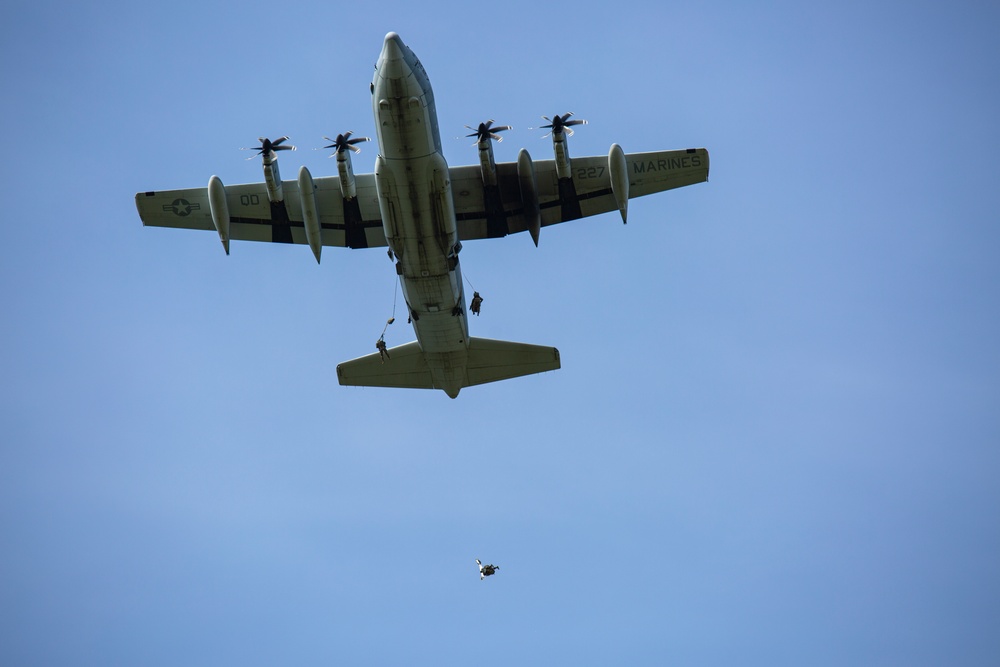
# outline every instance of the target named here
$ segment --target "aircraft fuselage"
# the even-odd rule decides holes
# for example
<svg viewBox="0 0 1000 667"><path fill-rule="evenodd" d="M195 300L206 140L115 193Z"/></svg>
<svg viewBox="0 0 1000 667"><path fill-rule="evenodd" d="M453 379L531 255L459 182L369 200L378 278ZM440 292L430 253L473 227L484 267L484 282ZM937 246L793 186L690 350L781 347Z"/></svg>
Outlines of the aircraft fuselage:
<svg viewBox="0 0 1000 667"><path fill-rule="evenodd" d="M373 109L380 153L376 161L375 174L380 208L386 239L394 257L417 340L434 374L435 383L451 395L462 387L467 358L469 336L463 284L458 259L460 248L448 167L442 152L433 92L428 77L418 59L394 32L386 36L372 84Z"/></svg>

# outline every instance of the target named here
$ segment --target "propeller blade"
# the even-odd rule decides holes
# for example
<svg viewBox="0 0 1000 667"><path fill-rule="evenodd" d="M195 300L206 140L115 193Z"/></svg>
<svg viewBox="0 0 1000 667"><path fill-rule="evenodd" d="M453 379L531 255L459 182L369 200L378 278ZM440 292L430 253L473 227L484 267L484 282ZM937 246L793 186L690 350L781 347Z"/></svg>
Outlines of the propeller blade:
<svg viewBox="0 0 1000 667"><path fill-rule="evenodd" d="M284 141L288 140L289 136L285 136L273 141L265 137L257 137L261 145L257 147L245 147L240 150L253 150L257 152L246 160L252 159L270 151L291 150L296 150L296 147L291 145L281 145Z"/></svg>
<svg viewBox="0 0 1000 667"><path fill-rule="evenodd" d="M541 138L545 138L553 134L564 132L569 136L573 136L573 132L569 126L588 124L588 121L582 119L568 120L573 115L573 111L562 115L556 115L551 118L547 116L541 116L544 120L549 121L549 125L544 125L537 129L550 129L551 132Z"/></svg>
<svg viewBox="0 0 1000 667"><path fill-rule="evenodd" d="M490 119L479 124L477 129L468 125L464 126L469 129L475 129L473 133L466 135L468 137L477 137L477 143L491 139L501 143L502 139L497 133L512 129L512 126L499 126L493 127L494 119Z"/></svg>
<svg viewBox="0 0 1000 667"><path fill-rule="evenodd" d="M325 136L323 138L332 143L324 148L329 149L334 149L334 153L330 157L341 153L345 150L349 150L358 154L362 150L355 145L359 143L370 141L370 137L357 137L351 140L350 138L354 131L350 131L346 133L338 135L335 140Z"/></svg>

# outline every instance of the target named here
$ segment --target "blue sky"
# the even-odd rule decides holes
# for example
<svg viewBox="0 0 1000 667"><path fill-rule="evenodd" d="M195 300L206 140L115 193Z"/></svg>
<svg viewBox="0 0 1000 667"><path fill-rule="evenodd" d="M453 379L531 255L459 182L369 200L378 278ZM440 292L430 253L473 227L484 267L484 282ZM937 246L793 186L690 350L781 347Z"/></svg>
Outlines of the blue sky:
<svg viewBox="0 0 1000 667"><path fill-rule="evenodd" d="M1000 350L1000 206L998 202L1000 11L991 3L529 3L187 3L13 3L0 30L6 198L0 269L0 663L14 665L418 664L995 665L1000 657ZM396 30L422 60L432 80L449 164L476 163L464 126L490 118L515 127L496 148L497 160L514 160L520 147L549 158L539 116L572 111L591 122L569 140L572 155L705 146L713 157L710 183L631 201L627 227L615 213L544 229L537 250L526 235L465 244L464 274L486 299L473 335L558 346L562 370L466 390L453 402L441 392L341 388L335 363L369 352L393 307L394 274L382 251L326 251L318 267L307 248L235 242L227 258L214 234L141 227L132 198L139 191L261 180L260 165L237 150L259 137L289 135L300 151L280 155L286 179L304 164L316 175L336 172L320 137L350 130L374 136L368 85L383 36ZM476 557L502 565L498 577L479 582ZM371 171L377 147L369 143L355 160L356 172ZM386 332L391 346L413 339L401 319Z"/></svg>

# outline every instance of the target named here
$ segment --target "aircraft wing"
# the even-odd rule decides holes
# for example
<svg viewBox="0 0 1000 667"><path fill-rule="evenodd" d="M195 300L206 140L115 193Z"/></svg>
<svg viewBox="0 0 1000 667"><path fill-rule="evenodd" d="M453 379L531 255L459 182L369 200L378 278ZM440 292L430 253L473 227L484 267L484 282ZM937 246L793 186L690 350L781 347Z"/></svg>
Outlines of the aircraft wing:
<svg viewBox="0 0 1000 667"><path fill-rule="evenodd" d="M450 167L451 184L460 238L464 240L501 237L528 229L516 162L497 163L498 190L494 195L485 191L479 165ZM572 179L558 179L554 160L533 160L537 197L542 227L619 209L612 189L608 155L572 158ZM338 176L313 178L323 246L359 248L387 246L382 224L374 174L358 174L356 178L357 198L343 200ZM283 203L270 203L264 183L225 186L230 219L230 239L239 240L307 244L298 181L282 181ZM709 170L709 152L701 148L680 150L625 154L629 199L706 181ZM209 206L208 187L137 193L136 206L144 225L215 231Z"/></svg>
<svg viewBox="0 0 1000 667"><path fill-rule="evenodd" d="M451 168L450 173L460 236L462 240L500 237L527 230L528 226L515 162L496 164L500 203L490 202L491 195L483 186L479 165ZM554 160L533 160L533 166L542 226L618 210L612 186L609 156L572 157L572 178L559 181ZM629 199L707 181L709 170L709 155L705 148L624 154L629 183L628 192Z"/></svg>
<svg viewBox="0 0 1000 667"><path fill-rule="evenodd" d="M265 183L225 186L226 197L230 218L230 239L241 240L307 244L298 181L282 181L283 202L274 204L269 201ZM342 197L339 177L321 177L313 179L321 227L322 245L357 248L386 246L373 173L356 175L357 198L346 200ZM144 225L151 226L209 230L215 231L209 204L208 187L190 189L146 192L136 194L136 206Z"/></svg>

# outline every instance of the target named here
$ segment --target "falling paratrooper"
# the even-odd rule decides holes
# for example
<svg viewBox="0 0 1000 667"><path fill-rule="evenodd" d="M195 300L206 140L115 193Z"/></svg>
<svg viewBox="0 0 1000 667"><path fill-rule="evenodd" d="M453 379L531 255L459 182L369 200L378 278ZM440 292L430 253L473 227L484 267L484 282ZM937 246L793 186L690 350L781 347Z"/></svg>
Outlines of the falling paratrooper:
<svg viewBox="0 0 1000 667"><path fill-rule="evenodd" d="M477 557L476 562L479 567L480 574L480 578L482 581L485 577L494 575L499 568L499 566L491 564L484 565Z"/></svg>

